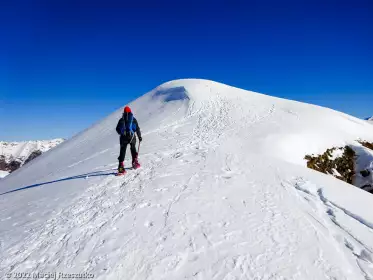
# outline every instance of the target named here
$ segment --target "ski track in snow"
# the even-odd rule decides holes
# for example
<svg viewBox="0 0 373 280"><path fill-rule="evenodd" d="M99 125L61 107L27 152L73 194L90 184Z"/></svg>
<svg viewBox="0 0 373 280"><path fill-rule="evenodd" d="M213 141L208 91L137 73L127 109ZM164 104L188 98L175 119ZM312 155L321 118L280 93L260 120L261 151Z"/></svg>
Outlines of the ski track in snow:
<svg viewBox="0 0 373 280"><path fill-rule="evenodd" d="M274 167L253 153L248 161L245 156L246 139L250 139L252 132L249 128L261 125L265 121L275 121L279 110L274 103L259 111L241 104L239 98L218 94L197 104L191 101L185 117L143 134L149 139L159 139L164 145L162 150L154 149L140 155L142 166L139 170L131 170L123 177L108 176L97 183L93 181L80 195L56 208L54 214L43 223L32 222L22 225L26 231L24 240L9 242L12 229L6 229L0 237L0 277L8 272L60 271L69 272L93 272L96 279L344 279L373 279L372 260L372 239L373 226L370 222L338 205L324 195L322 188L303 178L290 182L281 177L281 166L273 172L266 171ZM75 154L76 161L66 168L72 168L106 153L113 153L112 149L103 149L82 160ZM4 209L0 214L3 223L12 218ZM74 145L83 145L87 139L83 138ZM298 119L297 113L289 110L289 114ZM353 228L362 228L358 235ZM94 170L101 170L103 166L96 166ZM239 137L243 142L234 142ZM181 112L182 106L175 113Z"/></svg>
<svg viewBox="0 0 373 280"><path fill-rule="evenodd" d="M339 206L326 198L323 193L322 189L311 183L303 180L302 178L298 178L294 184L296 190L303 203L308 204L302 206L303 209L308 208L305 211L312 221L314 223L320 224L320 220L322 221L322 225L329 236L331 236L330 240L336 246L338 251L344 251L349 250L352 254L347 254L348 258L357 264L366 279L373 279L373 248L366 245L369 244L368 240L360 240L348 227L344 226L340 223L338 218L341 217L348 220L349 224L355 224L368 234L369 239L373 233L373 225L369 222ZM308 207L310 205L313 207Z"/></svg>

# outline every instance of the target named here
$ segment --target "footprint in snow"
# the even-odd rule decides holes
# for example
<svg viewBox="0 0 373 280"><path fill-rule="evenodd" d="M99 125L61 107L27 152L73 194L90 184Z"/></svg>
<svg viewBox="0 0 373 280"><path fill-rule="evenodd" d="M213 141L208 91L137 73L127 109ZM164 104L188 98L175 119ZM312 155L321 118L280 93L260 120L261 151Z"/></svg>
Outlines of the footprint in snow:
<svg viewBox="0 0 373 280"><path fill-rule="evenodd" d="M174 158L178 158L182 156L184 154L180 152L178 152L173 155Z"/></svg>
<svg viewBox="0 0 373 280"><path fill-rule="evenodd" d="M153 226L153 222L149 221L146 221L144 225L144 226L148 228Z"/></svg>
<svg viewBox="0 0 373 280"><path fill-rule="evenodd" d="M151 206L151 203L149 202L145 202L141 204L137 207L139 208L143 208Z"/></svg>

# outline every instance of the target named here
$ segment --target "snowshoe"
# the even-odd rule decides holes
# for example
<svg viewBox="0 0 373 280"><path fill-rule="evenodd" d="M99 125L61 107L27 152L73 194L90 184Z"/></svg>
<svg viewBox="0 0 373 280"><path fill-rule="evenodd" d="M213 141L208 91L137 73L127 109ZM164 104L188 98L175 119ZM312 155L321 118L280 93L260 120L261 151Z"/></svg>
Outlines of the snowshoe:
<svg viewBox="0 0 373 280"><path fill-rule="evenodd" d="M126 174L126 172L123 168L123 172L122 169L120 172L118 169L118 173L117 171L116 176L121 176Z"/></svg>
<svg viewBox="0 0 373 280"><path fill-rule="evenodd" d="M123 163L120 163L118 167L118 171L116 175L119 176L124 175L126 173Z"/></svg>
<svg viewBox="0 0 373 280"><path fill-rule="evenodd" d="M132 164L133 169L137 169L140 168L140 165L137 159L133 161Z"/></svg>

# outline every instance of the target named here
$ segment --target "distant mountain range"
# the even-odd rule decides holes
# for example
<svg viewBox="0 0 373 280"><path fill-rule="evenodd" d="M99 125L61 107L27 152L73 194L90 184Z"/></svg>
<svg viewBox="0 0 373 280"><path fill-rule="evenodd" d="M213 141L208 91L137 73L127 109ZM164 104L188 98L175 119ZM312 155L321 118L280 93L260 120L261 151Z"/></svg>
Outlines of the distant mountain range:
<svg viewBox="0 0 373 280"><path fill-rule="evenodd" d="M64 141L64 139L54 139L52 140L31 141L21 142L8 142L0 141L0 178L4 177L15 170L19 168L23 165L34 159L43 153L58 145Z"/></svg>

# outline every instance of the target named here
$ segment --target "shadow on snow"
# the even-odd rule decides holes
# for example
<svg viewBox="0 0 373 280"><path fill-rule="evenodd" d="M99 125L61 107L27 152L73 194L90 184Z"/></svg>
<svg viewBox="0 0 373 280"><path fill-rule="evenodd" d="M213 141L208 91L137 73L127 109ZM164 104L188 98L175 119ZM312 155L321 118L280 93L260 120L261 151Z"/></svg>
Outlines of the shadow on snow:
<svg viewBox="0 0 373 280"><path fill-rule="evenodd" d="M117 174L115 173L117 172L112 172L117 169L112 169L108 170L98 171L77 175L63 178L51 181L39 183L23 187L13 190L2 193L0 195L3 195L27 189L38 187L49 184L51 184L59 182L72 180L79 179L83 179L91 177L108 176ZM129 170L133 168L125 168Z"/></svg>

